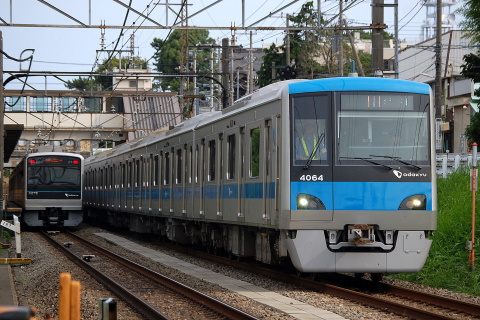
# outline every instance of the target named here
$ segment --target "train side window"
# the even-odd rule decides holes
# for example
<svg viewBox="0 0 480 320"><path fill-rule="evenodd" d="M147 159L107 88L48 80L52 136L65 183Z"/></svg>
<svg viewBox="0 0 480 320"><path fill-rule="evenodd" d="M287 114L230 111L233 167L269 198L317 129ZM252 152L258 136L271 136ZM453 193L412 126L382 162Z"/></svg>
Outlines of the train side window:
<svg viewBox="0 0 480 320"><path fill-rule="evenodd" d="M188 178L187 182L190 183L192 183L192 179L193 163L193 146L190 145L188 150L188 159L189 163L188 168Z"/></svg>
<svg viewBox="0 0 480 320"><path fill-rule="evenodd" d="M259 176L260 154L260 128L253 128L250 132L250 147L251 151L250 158L250 177L252 178L256 178Z"/></svg>
<svg viewBox="0 0 480 320"><path fill-rule="evenodd" d="M182 149L177 149L176 154L176 180L176 184L180 184L182 181L182 172L183 168L182 167Z"/></svg>
<svg viewBox="0 0 480 320"><path fill-rule="evenodd" d="M109 183L108 188L111 189L112 189L113 179L113 171L114 167L112 166L110 166L109 168L109 172L108 176L109 175L108 179Z"/></svg>
<svg viewBox="0 0 480 320"><path fill-rule="evenodd" d="M236 152L236 136L237 135L233 134L227 137L227 180L230 180L235 179L235 174Z"/></svg>
<svg viewBox="0 0 480 320"><path fill-rule="evenodd" d="M164 156L165 160L165 168L164 181L164 185L169 185L170 181L169 182L170 176L170 154L169 152L165 152Z"/></svg>
<svg viewBox="0 0 480 320"><path fill-rule="evenodd" d="M159 177L158 167L159 165L159 156L157 155L154 156L153 165L153 175L152 173L153 181L153 186L157 186L158 185Z"/></svg>
<svg viewBox="0 0 480 320"><path fill-rule="evenodd" d="M209 165L208 170L208 181L213 181L215 180L216 160L216 140L210 140L208 146L209 150L209 154L208 152L209 158L208 163Z"/></svg>
<svg viewBox="0 0 480 320"><path fill-rule="evenodd" d="M141 174L140 176L141 170L141 165L140 160L136 160L135 165L135 187L139 187L140 186L140 182Z"/></svg>
<svg viewBox="0 0 480 320"><path fill-rule="evenodd" d="M195 183L199 183L200 165L201 161L202 162L200 158L199 159L200 154L199 149L199 144L197 144L195 148L195 156L196 162L195 179Z"/></svg>
<svg viewBox="0 0 480 320"><path fill-rule="evenodd" d="M126 166L124 162L122 165L121 173L122 179L122 186L121 186L122 188L126 187Z"/></svg>
<svg viewBox="0 0 480 320"><path fill-rule="evenodd" d="M127 182L128 184L129 189L132 185L131 186L133 179L132 181L133 177L133 161L130 161L128 164L128 170L127 174L128 176L128 180Z"/></svg>
<svg viewBox="0 0 480 320"><path fill-rule="evenodd" d="M183 181L181 182L187 182L188 180L189 171L188 166L189 168L189 162L187 149L187 145L185 144L183 147L184 165L182 168L184 172L183 177Z"/></svg>

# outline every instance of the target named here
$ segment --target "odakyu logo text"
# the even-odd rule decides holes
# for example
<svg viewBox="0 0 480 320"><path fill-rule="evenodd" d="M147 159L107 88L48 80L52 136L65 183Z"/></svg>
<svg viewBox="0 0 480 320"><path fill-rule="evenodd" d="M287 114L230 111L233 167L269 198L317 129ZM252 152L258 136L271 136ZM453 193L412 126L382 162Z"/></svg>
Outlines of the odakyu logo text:
<svg viewBox="0 0 480 320"><path fill-rule="evenodd" d="M406 173L402 173L401 171L397 170L393 170L393 172L398 179L401 179L403 177L425 177L428 175L425 173L414 173L410 172Z"/></svg>

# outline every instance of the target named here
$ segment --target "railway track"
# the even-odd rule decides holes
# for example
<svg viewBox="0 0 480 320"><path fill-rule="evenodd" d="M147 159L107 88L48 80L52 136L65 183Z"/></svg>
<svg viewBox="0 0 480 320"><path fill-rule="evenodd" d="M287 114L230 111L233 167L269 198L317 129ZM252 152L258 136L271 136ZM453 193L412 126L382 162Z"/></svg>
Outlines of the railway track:
<svg viewBox="0 0 480 320"><path fill-rule="evenodd" d="M181 308L184 313L183 318L207 319L219 319L258 320L255 317L176 281L102 248L71 233L63 233L59 235L50 235L44 232L42 234L52 245L63 253L71 260L90 274L98 281L104 285L139 312L144 317L148 319L172 319L168 309L173 306L177 309Z"/></svg>
<svg viewBox="0 0 480 320"><path fill-rule="evenodd" d="M452 319L480 319L480 305L466 302L424 292L416 291L379 282L374 282L349 276L337 275L335 280L328 283L288 274L269 268L261 267L219 256L183 247L179 247L165 242L164 246L171 246L188 254L229 265L233 267L289 283L296 284L302 287L342 298L385 311L412 318L425 320Z"/></svg>

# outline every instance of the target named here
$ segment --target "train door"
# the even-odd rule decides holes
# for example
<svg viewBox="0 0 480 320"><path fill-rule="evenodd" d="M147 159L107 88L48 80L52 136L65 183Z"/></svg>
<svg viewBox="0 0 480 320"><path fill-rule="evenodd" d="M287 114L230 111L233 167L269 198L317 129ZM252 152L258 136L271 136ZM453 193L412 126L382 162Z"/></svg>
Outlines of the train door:
<svg viewBox="0 0 480 320"><path fill-rule="evenodd" d="M126 207L129 212L134 206L133 202L134 200L134 163L135 159L131 159L128 163L127 176L127 205Z"/></svg>
<svg viewBox="0 0 480 320"><path fill-rule="evenodd" d="M144 213L145 212L150 214L152 210L152 193L154 176L153 173L153 154L149 154L148 158L146 158L146 174L144 178L146 182L146 197Z"/></svg>
<svg viewBox="0 0 480 320"><path fill-rule="evenodd" d="M141 190L140 191L140 201L141 212L146 214L147 212L148 214L149 202L148 203L149 195L149 184L150 174L148 166L148 157L141 156L140 165L141 166L140 170L140 174L139 181Z"/></svg>
<svg viewBox="0 0 480 320"><path fill-rule="evenodd" d="M114 189L115 194L114 199L115 197L114 204L114 208L116 209L120 208L120 204L121 188L121 170L122 166L121 163L116 166L115 175L115 191Z"/></svg>
<svg viewBox="0 0 480 320"><path fill-rule="evenodd" d="M265 212L263 218L266 224L278 224L278 220L277 191L278 186L277 182L278 176L278 151L277 136L278 118L274 117L273 119L267 119L265 122L265 133L264 137L265 145L265 156L263 157L264 165L264 188L265 192L264 201Z"/></svg>
<svg viewBox="0 0 480 320"><path fill-rule="evenodd" d="M169 215L173 212L171 188L172 182L172 157L173 149L164 152L164 167L163 176L162 201L162 209L164 215Z"/></svg>
<svg viewBox="0 0 480 320"><path fill-rule="evenodd" d="M193 160L194 153L193 151L193 147L192 143L187 143L185 151L186 163L185 167L186 171L185 186L184 200L185 216L192 217L194 212L193 205L193 167L194 169Z"/></svg>
<svg viewBox="0 0 480 320"><path fill-rule="evenodd" d="M162 198L163 193L163 189L164 169L163 171L164 163L164 154L162 150L158 155L157 168L158 176L157 185L158 183L157 189L158 187L158 210L159 214L163 214L163 196Z"/></svg>
<svg viewBox="0 0 480 320"><path fill-rule="evenodd" d="M264 120L251 123L246 126L246 133L245 142L246 146L245 151L246 161L245 165L246 169L245 174L246 175L244 188L245 190L244 196L246 200L245 203L245 222L254 223L263 223L263 218L265 215L265 203L263 199L265 193L264 186L264 161L260 160L265 157L264 148Z"/></svg>
<svg viewBox="0 0 480 320"><path fill-rule="evenodd" d="M183 204L183 200L184 196L183 192L184 188L184 176L185 178L184 169L184 150L183 146L179 146L179 147L175 149L174 161L173 170L174 168L173 176L174 174L173 189L173 207L175 216L183 216L184 209Z"/></svg>
<svg viewBox="0 0 480 320"><path fill-rule="evenodd" d="M246 172L245 163L245 135L246 127L240 127L239 134L239 142L238 140L239 148L239 156L237 161L239 169L238 189L239 193L238 200L238 204L239 208L238 213L238 221L243 222L245 221L245 189L244 187L246 183L246 179L245 170Z"/></svg>
<svg viewBox="0 0 480 320"><path fill-rule="evenodd" d="M222 196L221 192L224 185L223 168L224 155L223 152L223 133L218 134L218 142L217 140L218 149L216 155L215 154L217 164L216 171L217 171L216 194L216 200L217 220L221 220L225 218L223 217L222 202Z"/></svg>
<svg viewBox="0 0 480 320"><path fill-rule="evenodd" d="M124 211L127 209L128 199L128 189L129 185L128 176L128 170L129 164L128 166L128 161L125 161L122 165L122 201L121 203L122 211Z"/></svg>
<svg viewBox="0 0 480 320"><path fill-rule="evenodd" d="M218 166L218 158L217 154L218 150L218 142L215 135L210 136L206 137L206 142L204 156L205 166L204 179L205 177L203 198L204 202L204 209L205 217L212 220L217 219L218 207Z"/></svg>
<svg viewBox="0 0 480 320"><path fill-rule="evenodd" d="M239 164L238 158L239 156L238 128L234 128L229 130L224 131L224 137L222 141L222 147L224 151L221 153L223 158L221 162L223 162L222 176L221 177L222 183L220 195L221 201L221 211L225 220L230 221L236 221L240 211L239 190L239 186L240 177L238 168Z"/></svg>
<svg viewBox="0 0 480 320"><path fill-rule="evenodd" d="M108 186L109 190L108 191L108 200L109 198L108 204L108 208L110 209L114 207L114 186L115 178L114 173L115 165L112 163L108 168L109 172L108 173L108 180L109 178Z"/></svg>
<svg viewBox="0 0 480 320"><path fill-rule="evenodd" d="M205 138L197 141L195 145L194 160L194 188L193 193L194 205L193 203L194 211L194 217L204 218L204 201L203 197L204 175L204 160L205 158L203 154L204 150Z"/></svg>
<svg viewBox="0 0 480 320"><path fill-rule="evenodd" d="M152 164L152 179L151 196L150 194L152 212L153 214L157 214L159 213L160 203L159 191L160 185L159 180L160 182L160 172L159 168L160 164L160 158L158 154L154 154L156 155L153 155Z"/></svg>

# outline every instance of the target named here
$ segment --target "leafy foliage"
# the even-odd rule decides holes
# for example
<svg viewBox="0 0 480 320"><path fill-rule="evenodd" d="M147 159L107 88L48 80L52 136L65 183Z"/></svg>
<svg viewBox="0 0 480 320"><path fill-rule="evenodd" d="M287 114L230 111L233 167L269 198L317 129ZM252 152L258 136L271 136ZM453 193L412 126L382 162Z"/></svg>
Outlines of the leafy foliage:
<svg viewBox="0 0 480 320"><path fill-rule="evenodd" d="M470 144L474 142L477 142L477 144L480 144L480 112L477 112L472 116L470 120L470 124L465 128L465 134Z"/></svg>
<svg viewBox="0 0 480 320"><path fill-rule="evenodd" d="M464 17L463 21L459 22L459 27L466 33L468 38L470 38L473 42L478 43L480 42L480 7L478 4L478 0L465 0L462 5L463 6L455 11Z"/></svg>
<svg viewBox="0 0 480 320"><path fill-rule="evenodd" d="M475 54L471 53L466 55L463 58L464 62L465 63L461 65L461 74L466 77L471 79L476 83L480 82L480 57ZM475 90L475 95L479 96L480 94L480 89Z"/></svg>
<svg viewBox="0 0 480 320"><path fill-rule="evenodd" d="M154 58L155 62L154 65L157 71L167 74L180 74L181 50L181 30L174 30L166 40L156 38L155 37L151 45L155 50ZM209 59L210 55L210 50L206 48L196 48L196 44L214 44L215 40L209 37L209 32L206 30L188 30L188 47L197 51L196 60L197 58L197 73L210 73ZM180 87L180 78L159 78L162 90L179 91ZM189 70L183 71L188 72Z"/></svg>
<svg viewBox="0 0 480 320"><path fill-rule="evenodd" d="M97 87L98 83L97 83L94 78L85 78L79 77L76 79L70 80L69 79L65 85L66 88L73 90L88 91L93 90L97 90L98 86Z"/></svg>
<svg viewBox="0 0 480 320"><path fill-rule="evenodd" d="M334 31L318 28L318 17L313 5L313 1L305 2L297 15L289 17L289 20L294 28L309 27L302 30L291 30L290 45L291 61L294 62L297 77L311 79L323 76L330 76L338 74L338 62L337 55L332 44L337 36ZM260 87L273 83L272 74L272 62L275 62L275 67L277 71L285 66L286 61L285 44L278 46L273 45L269 48L264 50L263 63L258 73ZM343 68L345 76L348 72L349 68L349 62L352 58L352 48L344 41L342 44L345 58ZM371 65L371 55L362 53L360 59L365 69L369 69ZM361 31L361 38L371 38L371 34ZM393 37L387 34L387 38ZM322 18L321 24L325 23Z"/></svg>
<svg viewBox="0 0 480 320"><path fill-rule="evenodd" d="M284 66L285 64L284 46L278 47L273 43L268 49L263 49L264 53L263 62L260 69L257 73L258 76L259 86L262 87L272 83L272 66L274 62L276 66Z"/></svg>

